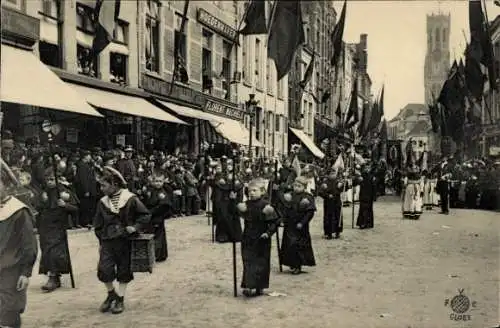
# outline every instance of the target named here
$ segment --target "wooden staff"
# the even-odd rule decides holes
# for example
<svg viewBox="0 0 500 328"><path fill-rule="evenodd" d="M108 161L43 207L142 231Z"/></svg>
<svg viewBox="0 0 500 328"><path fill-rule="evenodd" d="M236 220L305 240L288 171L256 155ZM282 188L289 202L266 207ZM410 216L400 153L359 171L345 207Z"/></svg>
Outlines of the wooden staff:
<svg viewBox="0 0 500 328"><path fill-rule="evenodd" d="M355 225L354 220L355 222L355 210L354 191L354 176L355 162L354 147L352 150L351 173L351 178L352 184L351 182L352 190L352 229L354 229Z"/></svg>
<svg viewBox="0 0 500 328"><path fill-rule="evenodd" d="M279 230L281 223L281 216L277 223L276 230L276 238L277 250L279 265L279 272L283 272L282 262L281 255L281 245L280 241ZM278 185L278 160L276 159L274 163L274 180L272 184L271 183L270 202L271 202L274 191L273 189L274 185Z"/></svg>
<svg viewBox="0 0 500 328"><path fill-rule="evenodd" d="M52 164L52 166L54 173L56 188L57 194L59 198L60 194L60 186L58 177L57 172L57 164L55 159L55 155L52 148L52 140L53 142L52 133L48 131L48 148ZM69 247L67 231L68 230L64 229L64 237L65 249L69 264L69 271L71 282L71 284L72 288L76 288L73 271L70 252Z"/></svg>
<svg viewBox="0 0 500 328"><path fill-rule="evenodd" d="M232 250L233 272L233 291L234 297L238 297L237 280L237 276L236 255L236 241L233 237L232 246ZM236 150L233 150L233 161L232 182L232 192L236 193L236 185L235 187L236 181L236 159L237 155ZM236 223L240 224L239 220L240 220L239 216L237 215L231 219L239 221ZM232 200L236 202L236 199Z"/></svg>

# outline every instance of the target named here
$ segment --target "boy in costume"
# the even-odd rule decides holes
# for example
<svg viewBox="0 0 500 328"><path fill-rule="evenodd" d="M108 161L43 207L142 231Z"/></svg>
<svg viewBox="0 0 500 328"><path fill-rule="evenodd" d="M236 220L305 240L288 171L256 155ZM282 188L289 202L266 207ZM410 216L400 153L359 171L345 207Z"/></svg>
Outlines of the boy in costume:
<svg viewBox="0 0 500 328"><path fill-rule="evenodd" d="M333 239L332 235L335 234L335 239L338 239L343 230L342 213L342 208L341 195L344 185L340 179L338 179L336 170L333 168L325 178L319 189L319 196L324 199L323 212L323 217L324 239Z"/></svg>
<svg viewBox="0 0 500 328"><path fill-rule="evenodd" d="M267 182L260 180L252 180L248 186L248 200L237 205L237 209L245 222L241 245L241 252L243 264L243 273L241 287L244 289L243 294L248 297L263 295L263 289L269 288L270 266L271 242L270 236L277 231L277 217L273 208L265 198Z"/></svg>
<svg viewBox="0 0 500 328"><path fill-rule="evenodd" d="M108 295L99 310L104 313L110 311L114 314L118 314L124 312L124 296L129 282L133 280L133 274L131 270L131 242L129 237L137 234L149 225L151 220L151 214L145 206L136 195L127 190L127 183L123 177L116 169L105 166L104 175L101 181L101 189L105 196L99 201L94 221L95 233L100 243L99 252L99 259L97 273L98 278L106 287ZM114 280L118 280L118 291L114 287Z"/></svg>
<svg viewBox="0 0 500 328"><path fill-rule="evenodd" d="M283 194L284 211L283 216L285 217L284 224L283 241L281 247L281 254L282 264L291 267L291 274L300 274L302 271L302 266L316 266L309 228L309 224L314 216L316 209L314 197L305 191L309 180L305 177L301 176L296 178L292 186L294 190L290 193Z"/></svg>
<svg viewBox="0 0 500 328"><path fill-rule="evenodd" d="M70 273L70 256L67 244L68 215L76 216L78 211L78 200L74 193L66 186L63 184L56 185L56 179L54 170L50 168L45 171L45 184L37 202L36 208L39 213L37 219L37 225L39 236L41 255L39 273L48 275L48 282L40 288L46 292L51 292L61 287L60 275Z"/></svg>
<svg viewBox="0 0 500 328"><path fill-rule="evenodd" d="M15 197L5 195L5 189L1 180L0 182L0 225L0 326L16 328L21 327L21 314L25 311L27 297L26 292L37 255L37 243L33 226L33 214L27 206Z"/></svg>
<svg viewBox="0 0 500 328"><path fill-rule="evenodd" d="M155 256L157 262L164 262L168 257L168 246L165 225L165 220L169 218L173 213L173 195L171 190L167 190L165 182L165 174L160 170L154 169L150 179L150 186L146 190L144 197L144 203L151 213L151 232L154 233L155 247Z"/></svg>

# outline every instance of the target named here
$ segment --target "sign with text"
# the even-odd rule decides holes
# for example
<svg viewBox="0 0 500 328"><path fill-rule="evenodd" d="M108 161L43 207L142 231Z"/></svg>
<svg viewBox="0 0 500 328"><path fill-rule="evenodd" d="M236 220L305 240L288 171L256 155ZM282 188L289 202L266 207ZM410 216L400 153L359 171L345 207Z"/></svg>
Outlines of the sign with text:
<svg viewBox="0 0 500 328"><path fill-rule="evenodd" d="M233 107L220 103L207 99L204 109L207 112L215 113L215 114L227 116L236 120L242 121L244 117L244 112L237 108Z"/></svg>
<svg viewBox="0 0 500 328"><path fill-rule="evenodd" d="M219 34L227 38L232 41L235 41L237 36L237 31L233 28L219 19L209 13L205 10L200 8L198 11L198 21L202 24L208 27Z"/></svg>

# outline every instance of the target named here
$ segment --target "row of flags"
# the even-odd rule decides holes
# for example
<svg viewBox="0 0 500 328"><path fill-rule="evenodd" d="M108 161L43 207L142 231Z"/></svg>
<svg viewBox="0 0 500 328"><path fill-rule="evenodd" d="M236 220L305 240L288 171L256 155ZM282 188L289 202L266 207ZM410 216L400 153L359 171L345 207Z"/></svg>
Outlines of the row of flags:
<svg viewBox="0 0 500 328"><path fill-rule="evenodd" d="M434 133L440 133L441 137L448 137L460 145L464 142L466 124L477 127L481 126L481 107L485 83L489 82L490 90L497 90L498 86L488 19L480 1L469 0L469 14L470 42L466 45L465 56L465 64L463 60L453 62L448 75L437 98L432 94L433 101L428 106ZM483 74L482 65L486 68L487 74ZM491 118L490 108L486 108L489 117Z"/></svg>

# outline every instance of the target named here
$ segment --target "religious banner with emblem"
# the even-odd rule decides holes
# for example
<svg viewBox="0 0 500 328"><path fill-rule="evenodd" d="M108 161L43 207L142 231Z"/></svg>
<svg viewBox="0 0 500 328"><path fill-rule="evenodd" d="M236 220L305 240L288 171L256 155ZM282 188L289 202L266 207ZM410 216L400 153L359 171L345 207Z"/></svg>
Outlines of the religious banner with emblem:
<svg viewBox="0 0 500 328"><path fill-rule="evenodd" d="M401 168L402 166L402 148L401 141L399 140L388 140L387 143L387 164L391 167L396 167Z"/></svg>

